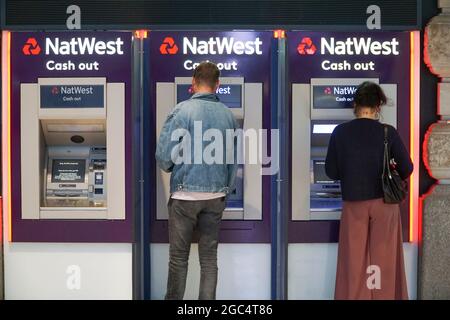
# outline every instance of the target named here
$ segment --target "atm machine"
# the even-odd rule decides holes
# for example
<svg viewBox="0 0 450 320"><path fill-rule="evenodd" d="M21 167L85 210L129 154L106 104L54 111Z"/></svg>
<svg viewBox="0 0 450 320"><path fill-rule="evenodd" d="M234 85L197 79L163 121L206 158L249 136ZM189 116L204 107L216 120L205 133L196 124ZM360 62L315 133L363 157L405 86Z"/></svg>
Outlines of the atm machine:
<svg viewBox="0 0 450 320"><path fill-rule="evenodd" d="M125 131L124 112L125 94L123 83L107 83L105 78L39 78L37 83L21 84L21 181L22 219L99 219L120 220L125 219Z"/></svg>
<svg viewBox="0 0 450 320"><path fill-rule="evenodd" d="M337 220L341 217L342 203L340 183L328 177L325 171L325 159L331 134L336 126L344 122L354 119L353 108L353 95L358 85L365 81L379 82L378 78L312 78L309 84L292 84L292 117L293 121L292 128L292 220ZM397 127L397 84L380 84L388 98L388 102L382 109L380 121Z"/></svg>
<svg viewBox="0 0 450 320"><path fill-rule="evenodd" d="M220 101L230 108L242 130L253 129L257 131L262 128L262 83L245 83L243 77L222 77L217 92ZM262 186L261 163L246 162L239 165L236 177L236 188L227 198L227 204L223 216L223 220L262 220ZM191 87L192 77L175 77L174 83L157 83L156 104L157 112L156 139L158 140L161 129L167 116L176 104L187 99L192 95ZM170 196L170 173L165 173L157 167L157 220L167 220L168 216L167 209L167 203ZM242 154L244 158L249 150L246 146L246 141L251 138L244 134L242 144ZM252 116L246 116L246 110L252 110Z"/></svg>

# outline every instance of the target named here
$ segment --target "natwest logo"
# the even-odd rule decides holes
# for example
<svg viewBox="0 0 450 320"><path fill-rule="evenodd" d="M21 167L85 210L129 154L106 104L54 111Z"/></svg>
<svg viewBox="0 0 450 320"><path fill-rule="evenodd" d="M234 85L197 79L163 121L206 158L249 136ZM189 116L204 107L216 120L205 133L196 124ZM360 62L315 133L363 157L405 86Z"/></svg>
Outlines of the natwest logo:
<svg viewBox="0 0 450 320"><path fill-rule="evenodd" d="M45 38L45 54L48 55L50 54L59 55L124 55L123 47L124 41L119 37L115 40L107 41L98 40L94 37L90 38L75 37L70 39L69 41L61 40L57 37L53 39L49 38Z"/></svg>
<svg viewBox="0 0 450 320"><path fill-rule="evenodd" d="M313 43L310 37L304 37L299 44L297 48L298 53L301 55L312 55L316 52L317 48L316 47Z"/></svg>
<svg viewBox="0 0 450 320"><path fill-rule="evenodd" d="M35 38L30 37L26 42L23 47L22 50L24 55L38 55L41 51L41 49Z"/></svg>
<svg viewBox="0 0 450 320"><path fill-rule="evenodd" d="M243 40L237 40L233 37L211 37L207 40L200 40L196 37L189 38L184 36L183 41L183 54L206 55L229 55L233 54L238 55L262 55L263 53L261 48L262 42L259 37L258 37L253 40L241 41Z"/></svg>
<svg viewBox="0 0 450 320"><path fill-rule="evenodd" d="M374 40L370 37L366 38L348 37L345 41L341 40L337 40L333 37L329 38L321 37L321 54L340 55L399 55L399 51L398 49L399 43L397 39L393 38L388 41L380 41Z"/></svg>
<svg viewBox="0 0 450 320"><path fill-rule="evenodd" d="M340 86L334 86L333 89L333 94L338 95L351 95L355 94L356 90L357 90L357 86L344 86L346 87ZM331 89L330 90L331 92Z"/></svg>
<svg viewBox="0 0 450 320"><path fill-rule="evenodd" d="M159 49L161 54L168 54L172 55L177 53L178 51L178 47L175 43L174 39L171 37L165 37Z"/></svg>

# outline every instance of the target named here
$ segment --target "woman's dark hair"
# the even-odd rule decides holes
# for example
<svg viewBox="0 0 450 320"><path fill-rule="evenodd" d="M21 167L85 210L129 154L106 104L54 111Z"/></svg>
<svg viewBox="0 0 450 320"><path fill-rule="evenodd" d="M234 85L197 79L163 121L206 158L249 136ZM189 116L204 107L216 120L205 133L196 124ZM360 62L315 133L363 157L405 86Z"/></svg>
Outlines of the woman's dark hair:
<svg viewBox="0 0 450 320"><path fill-rule="evenodd" d="M358 113L359 109L363 107L369 107L372 109L376 109L387 103L387 99L382 89L378 84L368 81L366 81L359 85L354 95L354 114Z"/></svg>

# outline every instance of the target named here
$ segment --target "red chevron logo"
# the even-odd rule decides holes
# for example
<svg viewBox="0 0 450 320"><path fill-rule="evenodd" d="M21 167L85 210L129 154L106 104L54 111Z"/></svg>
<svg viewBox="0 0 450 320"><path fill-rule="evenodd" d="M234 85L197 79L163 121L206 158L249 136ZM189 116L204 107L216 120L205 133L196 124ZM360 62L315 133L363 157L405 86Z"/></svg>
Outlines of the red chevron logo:
<svg viewBox="0 0 450 320"><path fill-rule="evenodd" d="M171 37L166 37L160 47L160 53L163 54L168 54L172 55L177 53L178 51L178 47L175 43L173 38Z"/></svg>
<svg viewBox="0 0 450 320"><path fill-rule="evenodd" d="M301 55L314 55L317 49L315 45L313 43L310 37L304 37L300 43L297 48L298 53Z"/></svg>
<svg viewBox="0 0 450 320"><path fill-rule="evenodd" d="M39 54L41 51L41 49L35 38L28 38L27 42L24 45L22 49L24 55L39 55Z"/></svg>

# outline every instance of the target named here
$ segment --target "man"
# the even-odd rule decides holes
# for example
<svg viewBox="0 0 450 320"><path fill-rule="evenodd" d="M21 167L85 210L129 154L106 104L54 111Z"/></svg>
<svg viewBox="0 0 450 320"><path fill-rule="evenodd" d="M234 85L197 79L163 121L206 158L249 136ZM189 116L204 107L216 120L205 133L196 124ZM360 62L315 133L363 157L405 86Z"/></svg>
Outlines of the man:
<svg viewBox="0 0 450 320"><path fill-rule="evenodd" d="M186 281L189 254L193 232L196 227L199 233L198 247L201 272L199 299L215 299L217 282L217 251L220 223L225 206L225 198L234 188L234 182L237 169L236 156L236 139L233 134L234 143L226 143L226 139L237 127L237 123L231 111L218 99L216 92L219 85L220 72L216 65L210 62L202 62L195 69L192 82L193 97L178 104L168 116L162 129L156 151L156 159L160 168L167 172L171 172L170 187L171 196L168 203L170 256L166 299L183 299ZM204 148L213 143L216 148L219 143L220 150L215 149L211 156L216 160L204 159L208 154ZM210 141L203 141L205 132L221 133L222 139L215 138ZM201 135L197 134L199 126L202 130ZM203 146L198 152L198 145Z"/></svg>

